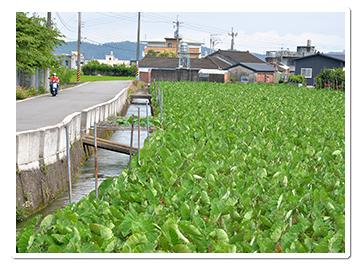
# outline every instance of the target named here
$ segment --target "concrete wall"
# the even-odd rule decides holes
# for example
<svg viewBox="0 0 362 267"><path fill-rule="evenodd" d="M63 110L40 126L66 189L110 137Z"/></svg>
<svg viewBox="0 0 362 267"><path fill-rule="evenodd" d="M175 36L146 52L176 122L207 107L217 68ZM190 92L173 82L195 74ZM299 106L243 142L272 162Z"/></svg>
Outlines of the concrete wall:
<svg viewBox="0 0 362 267"><path fill-rule="evenodd" d="M128 87L126 88L109 101L69 115L59 124L34 130L21 132L16 132L16 158L17 180L17 205L22 206L26 202L31 203L30 210L35 210L41 206L45 205L55 197L68 186L66 139L66 131L65 127L67 126L69 131L69 142L72 147L71 152L71 157L72 173L74 177L78 167L81 163L83 159L83 149L81 141L81 134L85 133L89 134L89 128L99 121L105 120L110 116L115 115L122 110L127 98Z"/></svg>
<svg viewBox="0 0 362 267"><path fill-rule="evenodd" d="M151 72L151 81L178 81L177 74L175 70L171 69L152 69Z"/></svg>
<svg viewBox="0 0 362 267"><path fill-rule="evenodd" d="M243 76L248 76L249 78L249 83L258 83L256 82L266 83L267 81L267 77L269 77L269 82L267 83L274 83L274 73L257 73L253 71L239 65L235 67L230 69L229 71L230 77L234 77L238 83L239 81L240 83L242 75Z"/></svg>
<svg viewBox="0 0 362 267"><path fill-rule="evenodd" d="M199 69L152 69L150 79L152 83L153 80L158 81L192 81L196 82L200 81L219 82L225 82L225 77L224 75L214 74L210 74L209 77L199 77Z"/></svg>
<svg viewBox="0 0 362 267"><path fill-rule="evenodd" d="M249 78L249 83L256 83L257 81L257 77L256 73L250 70L239 65L235 67L230 69L229 72L230 77L231 77L235 78L236 82L241 82L241 76L248 76Z"/></svg>

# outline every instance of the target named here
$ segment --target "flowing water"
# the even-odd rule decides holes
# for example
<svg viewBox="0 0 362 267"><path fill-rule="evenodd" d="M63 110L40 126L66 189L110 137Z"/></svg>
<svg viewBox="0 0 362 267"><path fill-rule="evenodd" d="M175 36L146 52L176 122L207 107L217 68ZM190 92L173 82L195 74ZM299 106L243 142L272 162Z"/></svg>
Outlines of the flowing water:
<svg viewBox="0 0 362 267"><path fill-rule="evenodd" d="M118 177L127 166L129 161L129 155L119 153L102 149L98 149L98 186L106 179L110 177ZM83 196L88 195L91 191L95 190L95 157L94 154L88 158L79 170L77 177L72 184L72 203L77 203ZM69 190L67 189L56 199L41 210L29 217L28 220L38 214L42 214L43 218L49 214L51 214L59 208L65 208L69 203ZM143 100L134 100L134 103L130 105L126 117L132 116L132 114L138 117L138 107L140 107L140 117L146 117L146 106L145 104L147 100ZM123 144L130 145L130 138L131 130L116 131L108 140ZM138 148L138 131L136 126L133 135L133 146ZM142 147L145 139L147 138L147 131L140 131L140 147ZM25 225L26 221L17 223L16 227L18 231ZM152 114L148 105L148 115ZM137 156L136 152L133 156ZM137 123L135 120L135 126Z"/></svg>

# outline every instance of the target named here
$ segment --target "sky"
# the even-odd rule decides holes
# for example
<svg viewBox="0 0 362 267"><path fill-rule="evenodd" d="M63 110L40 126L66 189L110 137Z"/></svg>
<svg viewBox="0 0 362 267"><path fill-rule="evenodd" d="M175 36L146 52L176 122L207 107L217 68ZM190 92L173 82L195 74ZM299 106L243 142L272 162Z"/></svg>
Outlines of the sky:
<svg viewBox="0 0 362 267"><path fill-rule="evenodd" d="M215 49L231 49L231 31L237 34L234 41L234 49L242 51L249 51L263 54L267 51L274 51L282 48L296 51L296 46L306 45L309 38L318 51L326 53L331 51L342 52L346 49L346 27L350 24L345 22L349 12L348 8L336 8L321 12L290 12L298 9L292 8L282 9L283 13L273 9L269 12L259 12L259 7L249 8L247 12L217 12L213 9L200 9L194 12L185 12L181 7L180 12L170 12L165 9L160 12L154 10L140 9L141 13L140 34L141 40L163 37L173 37L177 19L180 21L180 35L184 38L202 42L209 48L211 35L217 40ZM82 35L82 41L98 44L108 42L137 41L138 10L127 12L120 12L123 8L116 6L108 12L84 9L81 13ZM66 41L76 41L78 37L78 12L52 12L52 21L56 23L57 27L65 37ZM46 17L46 12L39 12L29 10L29 12L37 12L38 16Z"/></svg>

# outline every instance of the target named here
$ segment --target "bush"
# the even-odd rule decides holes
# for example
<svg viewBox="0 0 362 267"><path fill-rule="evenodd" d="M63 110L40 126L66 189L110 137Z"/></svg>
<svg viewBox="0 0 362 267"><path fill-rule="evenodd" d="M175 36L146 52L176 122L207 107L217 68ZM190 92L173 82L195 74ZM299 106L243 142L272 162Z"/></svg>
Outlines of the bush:
<svg viewBox="0 0 362 267"><path fill-rule="evenodd" d="M25 91L25 90L19 88L19 90L17 87L16 92L16 100L19 100L28 98L28 95Z"/></svg>
<svg viewBox="0 0 362 267"><path fill-rule="evenodd" d="M44 88L46 87L40 86L38 92L38 94L42 94L47 93L47 90Z"/></svg>
<svg viewBox="0 0 362 267"><path fill-rule="evenodd" d="M34 88L32 87L26 90L29 97L30 96L34 96L38 94L38 91Z"/></svg>
<svg viewBox="0 0 362 267"><path fill-rule="evenodd" d="M82 68L83 73L84 71L84 75L98 75L98 74L106 76L121 76L125 77L130 76L135 76L136 71L136 67L133 65L129 67L128 67L124 64L120 65L112 66L104 64L100 64L97 60L93 60L85 64Z"/></svg>
<svg viewBox="0 0 362 267"><path fill-rule="evenodd" d="M292 83L303 84L304 86L306 85L305 81L305 77L301 75L293 75L295 74L291 75L288 77L288 81Z"/></svg>
<svg viewBox="0 0 362 267"><path fill-rule="evenodd" d="M50 70L50 77L54 74L52 73L56 73L57 75L60 79L59 85L62 85L69 84L73 73L73 70L64 68L64 66L62 66L58 68L54 68Z"/></svg>
<svg viewBox="0 0 362 267"><path fill-rule="evenodd" d="M343 90L345 89L345 71L340 68L334 69L329 69L325 68L316 76L315 83L316 88L323 88L330 87L337 88Z"/></svg>
<svg viewBox="0 0 362 267"><path fill-rule="evenodd" d="M20 100L28 98L28 97L37 95L47 93L47 92L43 86L39 87L39 90L36 90L36 89L32 87L28 89L25 89L19 86L17 86L16 89L16 100Z"/></svg>

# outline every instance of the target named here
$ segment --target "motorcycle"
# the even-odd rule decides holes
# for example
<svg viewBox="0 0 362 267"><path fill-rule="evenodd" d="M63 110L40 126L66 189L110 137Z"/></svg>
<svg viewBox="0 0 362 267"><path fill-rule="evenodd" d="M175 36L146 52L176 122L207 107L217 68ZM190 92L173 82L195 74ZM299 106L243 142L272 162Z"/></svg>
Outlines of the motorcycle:
<svg viewBox="0 0 362 267"><path fill-rule="evenodd" d="M57 95L58 83L57 85L56 81L52 81L52 83L50 85L50 91L52 95L52 96L56 96Z"/></svg>

